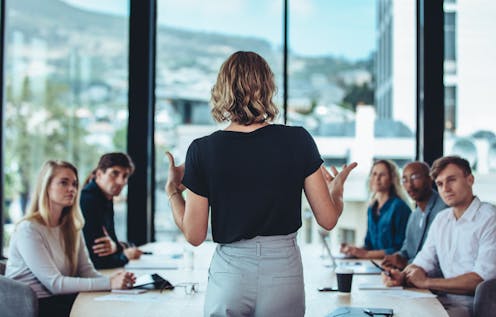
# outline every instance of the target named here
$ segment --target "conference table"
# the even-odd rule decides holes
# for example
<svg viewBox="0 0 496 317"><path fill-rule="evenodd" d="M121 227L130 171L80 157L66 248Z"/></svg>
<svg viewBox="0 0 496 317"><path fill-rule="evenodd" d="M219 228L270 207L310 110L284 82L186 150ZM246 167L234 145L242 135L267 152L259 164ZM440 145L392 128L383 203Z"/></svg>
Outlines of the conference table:
<svg viewBox="0 0 496 317"><path fill-rule="evenodd" d="M188 247L183 242L159 242L146 245L142 249L153 253L153 255L143 255L140 260L131 261L125 269L134 272L136 276L157 273L178 287L161 292L157 290L150 290L142 294L121 294L108 292L87 292L79 294L71 312L71 317L82 317L93 316L97 317L166 316L202 316L204 300L208 277L208 268L215 246L213 242L206 242L198 247ZM447 317L448 315L436 297L430 297L430 292L426 290L365 290L360 288L365 284L372 285L381 285L381 275L354 275L351 293L329 292L319 292L318 288L336 285L335 274L331 268L325 266L329 259L323 259L320 245L300 244L304 270L306 305L306 316L326 316L335 309L347 306L360 307L389 308L393 309L395 317L414 317L418 316ZM198 284L198 292L190 292L192 284ZM99 271L103 274L111 274L119 269Z"/></svg>

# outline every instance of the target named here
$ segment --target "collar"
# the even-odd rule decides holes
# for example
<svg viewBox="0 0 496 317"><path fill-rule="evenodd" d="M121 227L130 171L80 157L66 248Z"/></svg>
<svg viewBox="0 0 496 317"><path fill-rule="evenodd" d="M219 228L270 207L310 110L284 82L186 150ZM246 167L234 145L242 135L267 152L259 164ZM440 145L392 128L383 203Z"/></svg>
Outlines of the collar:
<svg viewBox="0 0 496 317"><path fill-rule="evenodd" d="M83 190L86 191L93 193L99 197L99 199L103 200L107 202L112 202L112 200L109 200L105 195L98 185L93 178L86 186L85 186Z"/></svg>
<svg viewBox="0 0 496 317"><path fill-rule="evenodd" d="M467 221L473 221L477 214L477 211L481 205L481 203L480 199L476 196L474 196L474 197L468 208L466 209L462 215L458 220L459 222L460 220ZM451 209L449 213L449 219L453 221L457 221L454 214L453 208L449 208Z"/></svg>

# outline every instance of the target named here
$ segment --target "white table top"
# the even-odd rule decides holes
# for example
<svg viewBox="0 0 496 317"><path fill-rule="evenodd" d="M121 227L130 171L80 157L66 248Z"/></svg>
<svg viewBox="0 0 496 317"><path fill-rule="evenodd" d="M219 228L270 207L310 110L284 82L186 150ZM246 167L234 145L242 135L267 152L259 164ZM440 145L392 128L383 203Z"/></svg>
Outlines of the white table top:
<svg viewBox="0 0 496 317"><path fill-rule="evenodd" d="M215 243L205 243L198 247L194 248L194 270L188 269L188 260L176 256L183 254L183 243L161 242L148 245L142 249L152 251L154 255L145 257L162 258L167 264L176 263L179 268L174 270L144 269L132 269L136 275L158 273L170 281L173 285L188 282L199 283L199 294L186 294L183 287L177 287L173 290L164 292L152 291L138 295L121 295L128 296L126 301L99 301L94 299L113 293L107 292L97 292L79 293L71 313L72 317L100 316L104 317L159 316L202 316L204 299L208 276L208 270ZM320 248L312 245L300 245L302 252L305 282L306 304L306 316L324 316L340 306L380 307L393 308L395 317L412 317L417 316L448 317L447 313L436 298L411 298L392 296L385 296L383 291L366 290L359 290L358 286L362 283L380 283L380 275L355 275L353 279L352 293L348 294L333 292L317 292L318 287L335 285L335 275L330 268L324 266L325 261L320 258ZM109 274L116 270L105 270L101 273ZM130 300L140 300L135 302Z"/></svg>

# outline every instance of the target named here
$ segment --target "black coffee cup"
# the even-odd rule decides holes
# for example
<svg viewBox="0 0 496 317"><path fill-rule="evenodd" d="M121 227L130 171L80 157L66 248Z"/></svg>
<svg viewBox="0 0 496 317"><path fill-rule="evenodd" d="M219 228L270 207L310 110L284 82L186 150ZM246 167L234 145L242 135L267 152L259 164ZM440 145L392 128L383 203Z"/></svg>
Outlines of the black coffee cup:
<svg viewBox="0 0 496 317"><path fill-rule="evenodd" d="M345 269L339 268L335 271L336 275L338 288L339 292L343 292L347 293L351 292L353 274L353 270L349 269Z"/></svg>

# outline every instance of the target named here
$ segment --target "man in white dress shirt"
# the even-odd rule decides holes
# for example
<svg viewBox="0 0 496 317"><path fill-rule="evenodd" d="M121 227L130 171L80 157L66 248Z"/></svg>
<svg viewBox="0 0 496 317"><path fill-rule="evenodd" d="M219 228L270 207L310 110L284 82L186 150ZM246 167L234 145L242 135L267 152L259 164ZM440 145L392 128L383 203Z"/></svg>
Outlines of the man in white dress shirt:
<svg viewBox="0 0 496 317"><path fill-rule="evenodd" d="M469 163L464 159L457 156L446 156L435 161L431 170L431 175L444 202L450 207L440 212L431 225L426 242L412 263L401 272L397 270L391 270L391 277L383 275L384 282L390 286L404 284L419 288L430 289L440 293L439 299L447 309L449 316L471 316L473 296L476 286L482 281L496 278L496 209L493 205L480 201L473 193L472 188L474 180ZM434 277L440 269L443 278Z"/></svg>

